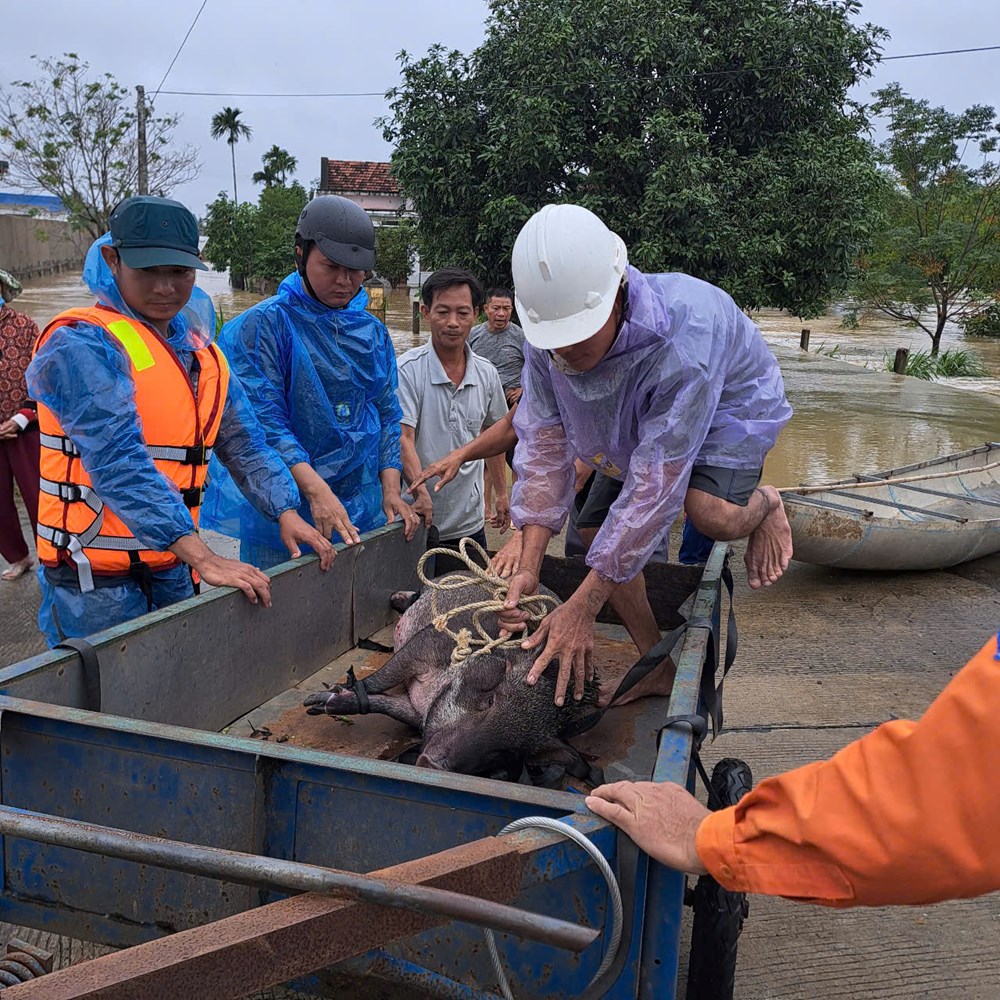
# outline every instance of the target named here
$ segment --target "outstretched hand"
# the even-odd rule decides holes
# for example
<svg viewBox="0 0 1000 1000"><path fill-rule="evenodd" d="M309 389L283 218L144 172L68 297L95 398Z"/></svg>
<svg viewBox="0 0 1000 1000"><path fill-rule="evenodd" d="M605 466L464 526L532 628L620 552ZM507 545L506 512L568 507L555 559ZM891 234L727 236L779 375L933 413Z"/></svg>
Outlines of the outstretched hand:
<svg viewBox="0 0 1000 1000"><path fill-rule="evenodd" d="M256 567L238 560L224 558L210 552L207 556L191 564L196 570L202 581L212 586L222 587L226 586L240 589L252 604L261 604L265 607L271 607L270 578Z"/></svg>
<svg viewBox="0 0 1000 1000"><path fill-rule="evenodd" d="M675 870L699 875L707 872L696 851L696 834L701 823L709 814L709 810L681 786L670 782L617 782L598 787L585 800L588 808L597 815L615 824L642 850L655 860Z"/></svg>
<svg viewBox="0 0 1000 1000"><path fill-rule="evenodd" d="M434 492L438 492L444 486L455 478L463 463L453 451L441 459L426 466L410 484L407 492L415 497L417 489L432 478L440 477L440 481L433 488Z"/></svg>

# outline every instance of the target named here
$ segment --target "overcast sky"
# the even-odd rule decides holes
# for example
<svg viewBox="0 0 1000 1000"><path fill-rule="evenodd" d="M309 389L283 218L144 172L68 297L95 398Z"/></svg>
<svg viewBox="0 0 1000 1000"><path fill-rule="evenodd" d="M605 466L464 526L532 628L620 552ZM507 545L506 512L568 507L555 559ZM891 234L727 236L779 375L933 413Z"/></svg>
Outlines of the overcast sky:
<svg viewBox="0 0 1000 1000"><path fill-rule="evenodd" d="M470 53L482 39L487 5L483 0L379 0L345 3L328 0L287 0L282 4L257 0L209 0L162 90L265 93L383 91L398 81L397 53L402 49L421 55L436 41ZM260 155L275 142L299 158L298 178L307 186L318 176L320 156L342 159L387 159L391 151L372 122L387 109L381 97L303 99L224 96L194 97L160 93L156 110L184 115L176 137L201 149L202 169L198 179L173 193L199 215L220 190L232 191L229 147L208 137L211 115L225 105L240 107L255 134L236 148L241 199L252 192L251 174L260 167ZM76 52L96 70L112 72L124 86L144 85L151 94L159 84L203 0L178 0L156 5L127 0L82 3L77 0L32 0L4 5L4 52L0 68L0 82L35 77L31 56ZM1000 44L1000 20L997 0L867 0L861 18L889 29L888 55ZM957 111L973 103L1000 105L1000 51L887 62L878 67L872 87L899 81L910 94Z"/></svg>

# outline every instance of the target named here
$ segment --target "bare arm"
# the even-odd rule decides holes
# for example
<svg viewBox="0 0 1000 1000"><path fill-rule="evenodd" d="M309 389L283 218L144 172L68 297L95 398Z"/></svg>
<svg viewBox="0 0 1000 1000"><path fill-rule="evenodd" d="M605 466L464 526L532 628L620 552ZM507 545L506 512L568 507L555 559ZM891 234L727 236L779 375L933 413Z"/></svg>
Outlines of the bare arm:
<svg viewBox="0 0 1000 1000"><path fill-rule="evenodd" d="M486 459L486 470L494 485L495 497L495 513L491 520L492 525L504 532L510 524L510 507L506 481L506 465L503 455L498 455Z"/></svg>
<svg viewBox="0 0 1000 1000"><path fill-rule="evenodd" d="M404 457L404 473L410 485L409 493L416 495L415 491L431 478L440 477L440 481L434 486L434 492L438 491L456 476L461 466L467 462L501 456L517 444L517 436L512 422L516 407L466 445L451 452L443 458L420 471L418 466L417 475L411 477L407 472L406 462Z"/></svg>
<svg viewBox="0 0 1000 1000"><path fill-rule="evenodd" d="M422 485L420 461L415 446L415 428L406 424L401 424L401 457L403 469L403 478L411 484L408 491L415 499L413 508L424 520L426 525L430 527L432 523L433 502L427 489Z"/></svg>

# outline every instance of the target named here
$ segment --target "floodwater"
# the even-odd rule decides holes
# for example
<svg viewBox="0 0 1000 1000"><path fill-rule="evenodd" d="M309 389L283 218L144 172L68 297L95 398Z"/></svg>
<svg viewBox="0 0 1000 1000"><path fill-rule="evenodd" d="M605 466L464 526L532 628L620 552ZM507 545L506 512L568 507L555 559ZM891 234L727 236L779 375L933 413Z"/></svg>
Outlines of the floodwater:
<svg viewBox="0 0 1000 1000"><path fill-rule="evenodd" d="M858 331L842 328L839 317L831 315L803 322L780 312L766 311L754 316L780 361L789 399L796 412L767 461L764 479L779 486L827 480L909 464L1000 439L1000 339L964 338L959 331L947 331L943 346L973 351L990 371L989 379L948 379L945 385L865 369L901 347L926 350L930 341L922 331L902 328L886 319L866 318ZM75 274L44 277L27 284L16 305L42 326L63 309L92 303L90 295ZM426 341L426 329L413 336L411 306L406 290L398 290L387 297L385 320L398 354ZM231 290L225 274L212 271L198 274L198 282L229 319L261 299L253 293ZM812 329L809 353L797 349L802 326ZM838 346L836 359L818 351L829 351Z"/></svg>
<svg viewBox="0 0 1000 1000"><path fill-rule="evenodd" d="M930 351L931 339L923 330L915 327L905 327L883 315L865 316L858 330L842 327L841 317L831 313L821 317L805 321L774 310L765 310L753 315L753 319L761 328L770 344L798 348L801 329L811 329L809 352L831 354L841 360L858 365L883 368L885 359L892 360L898 348L909 348L912 353ZM948 323L942 341L942 349L961 350L977 357L990 374L985 378L947 378L938 381L960 388L991 392L1000 395L1000 338L966 337L958 326Z"/></svg>

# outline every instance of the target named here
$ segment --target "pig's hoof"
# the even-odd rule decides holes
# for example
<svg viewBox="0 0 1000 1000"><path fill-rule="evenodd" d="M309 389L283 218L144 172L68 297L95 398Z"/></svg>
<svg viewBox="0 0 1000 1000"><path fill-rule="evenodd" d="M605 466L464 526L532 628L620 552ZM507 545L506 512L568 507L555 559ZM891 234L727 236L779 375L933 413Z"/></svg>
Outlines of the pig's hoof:
<svg viewBox="0 0 1000 1000"><path fill-rule="evenodd" d="M353 714L357 712L358 706L357 698L353 690L338 684L333 686L329 690L315 693L307 697L304 702L308 714L313 715L325 714L332 715Z"/></svg>

